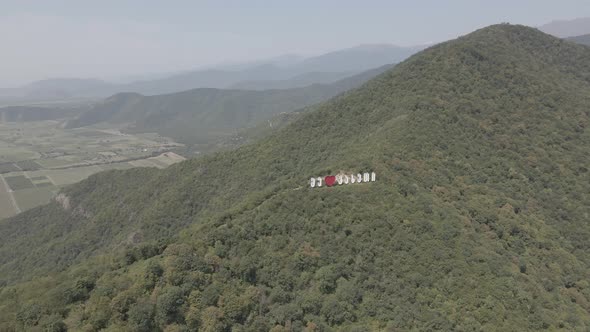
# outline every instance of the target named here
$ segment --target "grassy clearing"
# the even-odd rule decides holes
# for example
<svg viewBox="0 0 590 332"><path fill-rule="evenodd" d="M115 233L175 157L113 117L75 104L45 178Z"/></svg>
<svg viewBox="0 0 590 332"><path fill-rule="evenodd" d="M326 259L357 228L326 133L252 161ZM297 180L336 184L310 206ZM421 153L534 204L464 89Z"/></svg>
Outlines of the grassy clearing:
<svg viewBox="0 0 590 332"><path fill-rule="evenodd" d="M171 152L167 152L158 156L146 159L147 160L151 162L153 164L160 168L166 168L166 167L178 162L186 160L187 159L175 153Z"/></svg>
<svg viewBox="0 0 590 332"><path fill-rule="evenodd" d="M129 163L137 167L158 167L157 165L151 162L147 159L144 159L140 160L134 160Z"/></svg>
<svg viewBox="0 0 590 332"><path fill-rule="evenodd" d="M116 169L120 170L133 168L136 167L127 162L123 162L125 163L115 163L99 165L99 167L103 170L109 170Z"/></svg>
<svg viewBox="0 0 590 332"><path fill-rule="evenodd" d="M173 152L167 152L162 155L164 157L166 157L166 159L170 159L173 160L174 164L175 162L179 162L185 160L186 160L186 158Z"/></svg>
<svg viewBox="0 0 590 332"><path fill-rule="evenodd" d="M157 167L160 168L165 168L170 165L169 164L159 159L154 158L150 158L149 161Z"/></svg>

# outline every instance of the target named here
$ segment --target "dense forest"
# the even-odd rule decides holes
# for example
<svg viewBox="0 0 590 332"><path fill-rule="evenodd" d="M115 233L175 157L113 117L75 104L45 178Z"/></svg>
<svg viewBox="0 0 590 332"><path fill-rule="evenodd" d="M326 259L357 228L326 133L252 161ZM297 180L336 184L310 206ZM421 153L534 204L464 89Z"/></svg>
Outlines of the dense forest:
<svg viewBox="0 0 590 332"><path fill-rule="evenodd" d="M0 222L0 330L55 331L409 331L493 331L584 330L590 329L590 155L590 49L522 26L495 25L425 50L352 91L297 115L288 125L253 144L176 164L165 170L145 169L102 172L64 190L53 203ZM342 172L376 171L377 182L310 189L309 178Z"/></svg>

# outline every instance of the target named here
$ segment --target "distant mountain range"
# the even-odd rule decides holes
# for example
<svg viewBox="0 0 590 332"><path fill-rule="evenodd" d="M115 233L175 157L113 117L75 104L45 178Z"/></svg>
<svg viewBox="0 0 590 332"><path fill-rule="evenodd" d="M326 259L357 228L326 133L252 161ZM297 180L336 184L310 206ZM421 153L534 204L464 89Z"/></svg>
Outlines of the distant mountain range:
<svg viewBox="0 0 590 332"><path fill-rule="evenodd" d="M352 75L355 73L353 72L309 72L284 80L270 80L248 81L239 82L231 86L230 89L251 90L287 89L307 86L314 84L328 84Z"/></svg>
<svg viewBox="0 0 590 332"><path fill-rule="evenodd" d="M215 69L234 71L243 70L248 68L266 64L269 64L280 67L286 67L296 65L309 57L297 54L284 54L281 55L265 59L244 62L230 63L220 64L210 67Z"/></svg>
<svg viewBox="0 0 590 332"><path fill-rule="evenodd" d="M571 20L556 20L538 27L538 29L548 34L558 37L563 38L582 35L586 34L590 34L590 16L585 18L579 18Z"/></svg>
<svg viewBox="0 0 590 332"><path fill-rule="evenodd" d="M392 45L362 45L355 47L337 51L314 57L304 58L293 55L287 55L265 61L241 65L228 65L214 68L177 73L164 77L121 84L111 83L95 79L63 78L42 80L17 88L0 89L0 99L17 101L26 100L49 100L73 98L97 98L106 97L121 92L133 92L148 95L166 94L198 88L233 88L253 90L273 89L288 89L318 83L331 83L350 75L387 64L400 62L424 47L400 47Z"/></svg>
<svg viewBox="0 0 590 332"><path fill-rule="evenodd" d="M101 80L95 79L67 78L56 78L37 81L31 83L17 88L0 88L0 99L5 100L13 100L17 101L26 100L30 101L49 100L63 99L83 97L95 97L104 93L108 93L115 85Z"/></svg>
<svg viewBox="0 0 590 332"><path fill-rule="evenodd" d="M332 52L322 55L306 59L296 66L300 72L347 72L367 70L373 68L386 64L399 62L405 59L411 55L425 48L424 46L410 47L402 47L386 44L368 44Z"/></svg>

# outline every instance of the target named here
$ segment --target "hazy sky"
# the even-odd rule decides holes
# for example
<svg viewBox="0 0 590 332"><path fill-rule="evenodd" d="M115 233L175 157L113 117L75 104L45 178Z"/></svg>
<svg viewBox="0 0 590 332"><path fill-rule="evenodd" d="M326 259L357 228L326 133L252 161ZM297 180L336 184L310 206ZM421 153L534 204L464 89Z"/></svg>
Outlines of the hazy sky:
<svg viewBox="0 0 590 332"><path fill-rule="evenodd" d="M12 1L0 0L0 87L14 86L38 79L53 77L89 77L110 78L194 68L223 62L252 60L289 53L315 54L365 43L390 43L402 45L412 45L443 41L490 24L506 22L537 26L553 20L590 16L590 0L424 0L420 1L368 0L358 1L336 0L296 0L291 1L271 0L214 1L86 0L18 0Z"/></svg>

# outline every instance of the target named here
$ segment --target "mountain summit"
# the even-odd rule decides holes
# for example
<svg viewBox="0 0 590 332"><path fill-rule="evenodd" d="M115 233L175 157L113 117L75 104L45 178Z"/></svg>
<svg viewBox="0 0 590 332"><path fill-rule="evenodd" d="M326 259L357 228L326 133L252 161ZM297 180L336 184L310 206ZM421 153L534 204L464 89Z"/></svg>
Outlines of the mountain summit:
<svg viewBox="0 0 590 332"><path fill-rule="evenodd" d="M5 285L0 291L1 329L58 326L75 330L157 330L252 331L485 330L583 330L590 327L590 245L590 174L588 170L590 143L590 50L523 26L495 25L425 50L360 87L302 114L290 125L256 144L174 165L163 171L144 169L101 173L64 190L57 201L0 223L0 276ZM374 170L377 182L310 189L309 177Z"/></svg>

